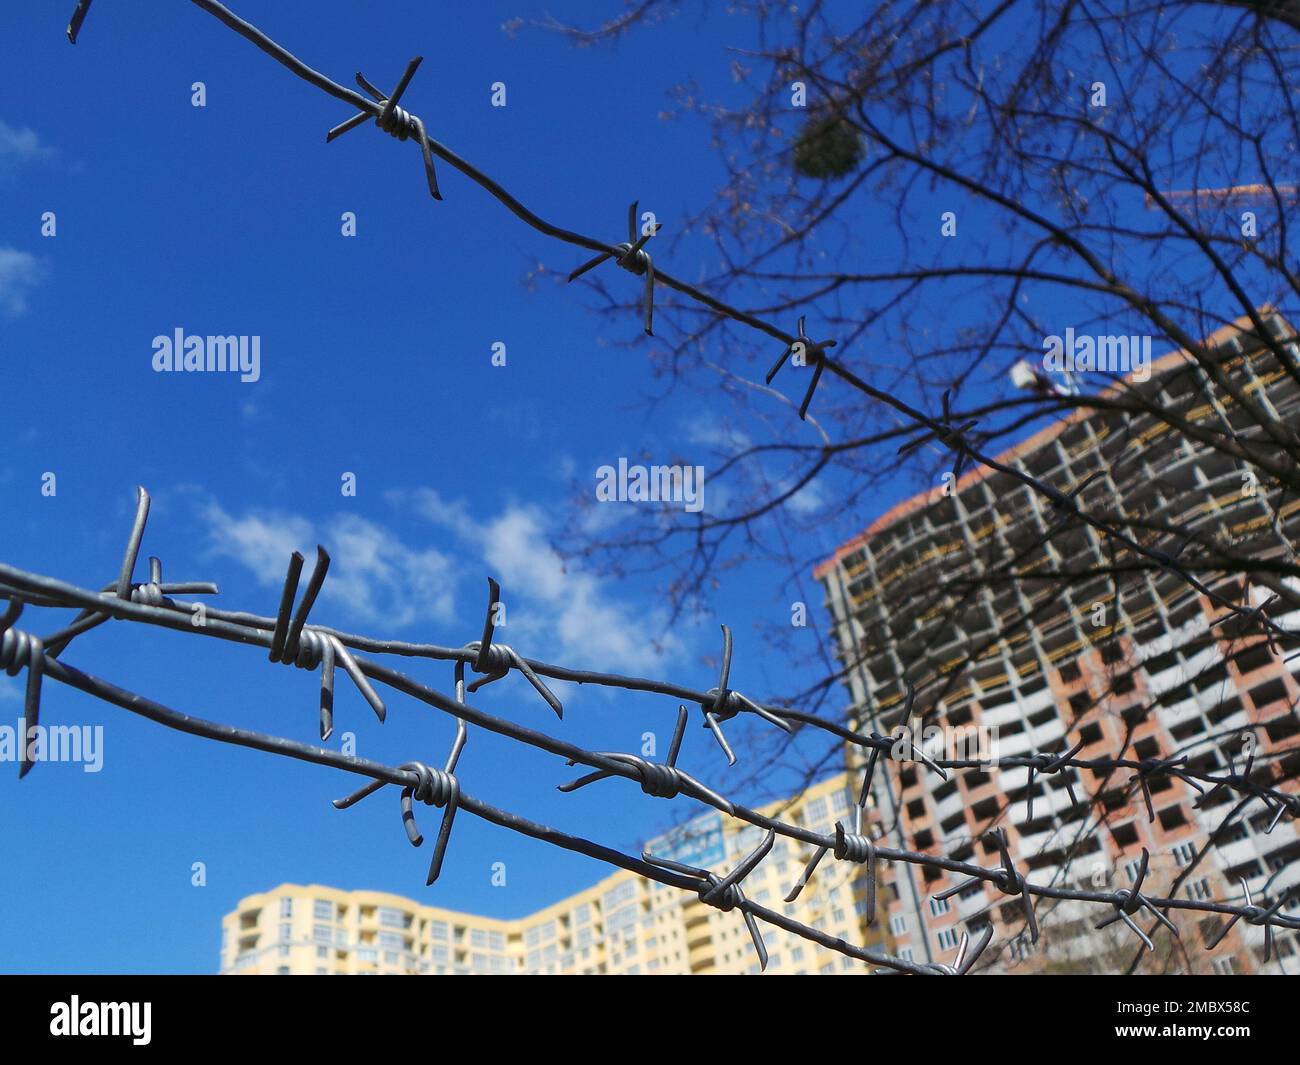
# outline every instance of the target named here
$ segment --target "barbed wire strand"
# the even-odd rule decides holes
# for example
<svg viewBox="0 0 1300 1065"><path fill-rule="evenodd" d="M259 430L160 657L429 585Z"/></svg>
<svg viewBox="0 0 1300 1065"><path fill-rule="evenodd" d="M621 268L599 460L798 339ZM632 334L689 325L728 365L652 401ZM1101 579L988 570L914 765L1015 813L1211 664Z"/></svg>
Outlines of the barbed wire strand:
<svg viewBox="0 0 1300 1065"><path fill-rule="evenodd" d="M965 881L934 896L941 900L983 881L1020 900L1033 940L1039 938L1032 897L1078 901L1112 908L1099 927L1121 919L1152 949L1132 916L1143 909L1171 928L1167 909L1219 914L1265 928L1270 954L1273 927L1300 928L1300 918L1279 913L1290 892L1258 905L1247 895L1244 906L1142 893L1146 859L1131 889L1097 891L1033 884L1014 866L1004 830L985 835L1000 853L1001 865L993 869L923 852L880 846L863 833L862 818L879 756L916 763L946 779L948 769L1026 768L1042 777L1075 769L1131 770L1130 791L1141 790L1153 821L1148 781L1158 777L1177 778L1201 794L1201 805L1225 791L1262 803L1273 815L1269 832L1287 815L1300 815L1300 798L1254 780L1255 757L1221 774L1189 769L1186 758L1078 758L1082 741L1063 751L987 759L932 759L921 750L876 733L862 734L788 708L764 708L729 688L732 641L726 626L719 684L704 692L677 684L530 662L493 637L501 587L492 579L483 638L459 648L410 644L364 637L308 623L310 611L324 584L330 558L322 547L303 598L293 610L303 558L294 551L275 618L176 600L162 594L162 563L151 557L148 583L132 583L148 515L149 494L141 487L120 577L111 590L97 592L0 563L0 594L9 600L0 621L0 666L12 675L28 669L20 777L31 771L27 730L38 723L41 681L49 677L163 724L200 736L363 773L378 782L334 804L345 809L387 783L400 784L404 826L414 846L423 841L414 822L414 800L445 809L427 882L437 880L457 809L684 889L724 911L741 910L763 966L767 955L754 919L762 920L861 960L911 973L966 973L992 937L992 928L953 966L921 965L858 948L752 903L740 885L780 835L814 847L814 857L789 898L797 896L826 852L841 860L869 864L867 924L875 919L874 862L878 860L916 864L965 876ZM270 661L322 669L321 728L325 732L326 647L343 661L362 695L377 710L384 705L370 682L375 680L455 718L457 739L442 771L415 761L394 769L292 741L191 717L65 665L47 647L65 647L89 629L77 622L42 639L15 627L25 607L79 609L78 619L116 619L265 648ZM851 834L838 822L832 835L789 823L731 801L676 766L689 714L681 701L666 763L653 763L632 754L593 751L466 704L465 667L487 672L473 687L519 672L558 705L538 674L614 688L642 691L700 704L705 727L715 732L718 716L745 712L788 727L791 720L817 725L870 751ZM764 842L726 877L650 854L634 860L586 839L535 824L463 794L454 773L471 724L596 771L559 789L566 792L615 775L634 781L649 795L666 799L686 796L767 834ZM349 648L366 652L449 660L455 664L455 696L446 694ZM216 589L214 584L193 582L189 586Z"/></svg>

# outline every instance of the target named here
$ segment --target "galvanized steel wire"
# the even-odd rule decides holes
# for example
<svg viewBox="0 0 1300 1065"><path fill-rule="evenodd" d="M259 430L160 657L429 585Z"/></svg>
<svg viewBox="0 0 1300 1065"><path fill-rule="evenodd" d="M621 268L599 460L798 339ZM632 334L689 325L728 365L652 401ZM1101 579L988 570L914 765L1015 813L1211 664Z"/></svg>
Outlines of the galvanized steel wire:
<svg viewBox="0 0 1300 1065"><path fill-rule="evenodd" d="M413 800L444 809L427 881L433 883L442 868L457 810L695 894L706 904L743 915L763 966L767 955L756 921L762 921L871 965L917 974L965 974L992 938L992 924L985 925L973 950L965 937L953 965L924 964L851 944L747 899L742 883L780 835L815 849L808 868L788 898L795 898L827 852L838 860L869 864L867 922L875 918L875 861L911 863L959 874L964 881L936 897L945 897L978 882L990 883L1022 905L1032 938L1038 937L1033 898L1068 899L1111 908L1100 926L1122 919L1149 948L1152 942L1133 919L1142 910L1169 927L1168 910L1219 914L1265 928L1270 954L1273 928L1300 928L1300 919L1279 912L1291 893L1241 904L1145 894L1146 857L1131 889L1093 891L1032 883L1013 863L1004 832L989 833L1002 862L994 869L926 853L884 846L864 835L863 816L879 757L896 758L894 740L876 732L864 733L804 711L755 702L730 686L732 636L724 625L724 651L718 683L705 691L672 682L569 667L526 657L494 640L493 618L501 590L492 580L483 637L461 647L418 644L356 634L308 621L326 577L330 557L322 547L301 601L297 593L304 558L293 553L276 615L260 616L176 597L185 588L213 594L217 586L207 582L165 583L160 559L150 557L148 582L133 582L151 500L142 487L118 582L100 592L0 563L0 595L9 600L0 622L0 666L14 676L26 668L25 728L38 724L42 681L50 678L161 724L200 737L336 768L372 779L372 783L334 805L343 810L387 784L400 786L403 824L416 847L424 840L414 823ZM388 708L375 685L386 686L457 720L456 741L442 770L417 761L393 767L298 741L191 716L77 669L59 658L73 641L109 619L264 648L269 660L321 672L320 731L326 737L333 722L333 662L339 660L382 724ZM559 789L567 792L613 776L631 780L647 794L666 799L684 797L765 832L764 841L733 871L724 875L648 854L629 856L589 839L545 826L464 793L454 775L471 727L483 728L593 771ZM676 766L688 718L686 703L695 704L731 764L735 757L721 732L721 720L744 714L786 730L814 727L869 752L851 833L840 823L829 835L735 803ZM667 760L656 764L629 753L592 751L466 703L465 669L483 673L469 689L518 673L527 679L548 706L562 714L561 703L542 678L657 694L679 705ZM1003 757L988 761L932 759L917 749L909 759L946 780L949 769L1022 767L1042 776L1079 769L1131 771L1130 787L1149 799L1149 781L1172 776L1200 793L1203 802L1227 791L1268 808L1273 824L1300 815L1300 798L1252 779L1253 758L1239 771L1212 773L1189 769L1184 758L1078 758L1081 742L1064 751ZM454 663L454 696L419 682L371 655L423 658ZM74 622L41 638L16 626L26 608L78 610ZM24 743L21 777L33 768Z"/></svg>

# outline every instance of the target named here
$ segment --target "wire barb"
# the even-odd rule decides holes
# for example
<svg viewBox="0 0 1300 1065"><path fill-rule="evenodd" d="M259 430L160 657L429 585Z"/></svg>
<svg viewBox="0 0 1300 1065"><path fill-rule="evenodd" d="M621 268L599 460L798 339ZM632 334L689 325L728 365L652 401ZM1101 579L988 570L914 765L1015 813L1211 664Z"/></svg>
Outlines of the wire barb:
<svg viewBox="0 0 1300 1065"><path fill-rule="evenodd" d="M964 435L978 423L978 419L971 419L958 426L954 424L950 408L950 390L945 390L942 397L942 414L938 426L899 447L897 455L909 454L932 439L954 453L955 457L952 473L954 484L960 479L963 463L974 451Z"/></svg>
<svg viewBox="0 0 1300 1065"><path fill-rule="evenodd" d="M725 877L720 877L710 871L689 866L644 852L643 859L651 865L694 878L698 881L697 894L701 902L725 912L740 908L752 941L760 960L760 971L765 971L769 959L764 941L740 884L771 850L775 839L775 831L770 828L760 844Z"/></svg>
<svg viewBox="0 0 1300 1065"><path fill-rule="evenodd" d="M66 29L66 34L70 43L75 45L82 26L93 0L78 0L78 4L73 13Z"/></svg>
<svg viewBox="0 0 1300 1065"><path fill-rule="evenodd" d="M24 778L34 766L33 749L39 726L40 699L46 656L42 639L12 627L22 614L23 604L19 598L11 598L0 620L0 667L10 676L16 676L25 666L28 671L22 725L22 735L18 738L21 749L19 761L19 779Z"/></svg>
<svg viewBox="0 0 1300 1065"><path fill-rule="evenodd" d="M457 718L457 729L450 752L442 770L432 769L420 762L405 763L398 769L415 774L415 780L403 786L400 795L403 825L410 843L419 848L424 841L414 819L413 800L444 809L425 885L430 886L439 878L460 798L460 785L455 773L458 761L467 741L468 729L463 719ZM369 784L343 799L332 801L335 809L346 809L382 788L388 782L380 780ZM462 697L464 687L463 664L458 662L456 669L457 696Z"/></svg>
<svg viewBox="0 0 1300 1065"><path fill-rule="evenodd" d="M563 719L563 705L526 660L508 645L494 642L497 611L501 608L499 583L489 576L489 599L481 641L470 642L462 650L474 653L472 668L477 672L488 674L469 685L468 691L472 693L489 684L506 677L512 668L520 672L556 714L557 718Z"/></svg>
<svg viewBox="0 0 1300 1065"><path fill-rule="evenodd" d="M790 723L742 694L728 688L733 649L733 637L729 627L722 624L723 645L718 685L706 692L701 704L705 719L704 726L711 731L730 765L735 765L737 759L722 730L721 724L743 711L755 714L787 733L792 733L793 729Z"/></svg>
<svg viewBox="0 0 1300 1065"><path fill-rule="evenodd" d="M386 707L355 659L342 642L332 634L306 625L308 615L323 585L330 563L330 557L323 546L318 545L316 563L296 612L290 618L304 562L302 554L295 550L291 556L276 617L268 660L310 670L321 669L321 681L319 713L321 739L326 740L332 735L335 664L341 663L356 687L370 705L381 723L386 720Z"/></svg>
<svg viewBox="0 0 1300 1065"><path fill-rule="evenodd" d="M1237 921L1243 918L1250 924L1265 927L1265 936L1264 963L1270 962L1273 953L1273 925L1271 920L1300 887L1300 885L1293 885L1281 894L1271 906L1266 910L1254 904L1249 886L1244 876L1239 878L1246 904L1245 912L1234 914L1225 922L1218 929L1205 944L1207 950L1213 950L1225 938Z"/></svg>
<svg viewBox="0 0 1300 1065"><path fill-rule="evenodd" d="M784 899L786 903L794 902L808 883L825 854L832 850L837 860L846 860L866 865L866 891L864 919L866 924L871 925L875 919L877 893L876 882L876 848L872 840L865 834L849 834L838 820L835 824L835 842L833 848L824 845L816 848L798 881Z"/></svg>
<svg viewBox="0 0 1300 1065"><path fill-rule="evenodd" d="M816 390L826 364L826 349L837 346L837 340L814 342L807 336L805 329L805 315L798 318L798 330L797 339L786 346L783 352L766 376L765 381L769 386L788 358L793 355L804 360L804 365L810 363L814 366L811 379L799 408L799 418L805 421L808 408Z"/></svg>
<svg viewBox="0 0 1300 1065"><path fill-rule="evenodd" d="M365 122L369 118L374 117L377 126L384 132L401 141L414 137L421 148L430 195L436 200L442 199L437 182L430 143L424 123L419 117L397 106L424 57L417 56L411 60L393 92L387 98L359 71L355 76L357 84L381 106L378 114L362 111L329 130L325 141L329 143Z"/></svg>
<svg viewBox="0 0 1300 1065"><path fill-rule="evenodd" d="M645 249L645 244L663 227L658 223L649 224L647 232L637 233L637 219L638 201L634 201L629 207L628 218L628 241L614 245L614 250L601 253L573 270L568 277L568 283L613 257L617 265L636 275L646 277L643 300L644 312L644 333L653 337L653 303L655 279L655 269L651 256Z"/></svg>
<svg viewBox="0 0 1300 1065"><path fill-rule="evenodd" d="M675 763L679 753L688 720L688 713L684 705L680 707L666 763L653 763L634 755L615 752L600 752L601 756L621 763L635 772L643 792L654 797L672 799L684 792L704 799L733 817L735 810L732 803L685 772L677 768ZM611 770L602 769L590 773L574 781L557 786L562 793L572 793L592 783L618 775ZM569 766L576 765L575 760L569 760Z"/></svg>
<svg viewBox="0 0 1300 1065"><path fill-rule="evenodd" d="M929 971L937 975L946 975L957 976L966 975L972 968L993 938L993 927L991 923L985 923L982 928L979 940L973 951L969 951L970 938L969 933L963 931L953 966L938 964L929 967Z"/></svg>
<svg viewBox="0 0 1300 1065"><path fill-rule="evenodd" d="M1173 933L1175 937L1179 936L1178 928L1140 891L1149 868L1149 851L1144 847L1141 854L1139 868L1131 888L1115 891L1113 902L1116 912L1099 922L1093 927L1101 929L1121 919L1138 936L1147 951L1153 951L1154 947L1150 938L1137 924L1133 917L1142 908L1146 909Z"/></svg>
<svg viewBox="0 0 1300 1065"><path fill-rule="evenodd" d="M1005 829L998 828L985 834L985 839L994 844L1001 858L1002 865L994 882L1004 894L1020 896L1032 942L1037 943L1039 936L1039 930L1030 893L1025 878L1016 871L1011 857Z"/></svg>

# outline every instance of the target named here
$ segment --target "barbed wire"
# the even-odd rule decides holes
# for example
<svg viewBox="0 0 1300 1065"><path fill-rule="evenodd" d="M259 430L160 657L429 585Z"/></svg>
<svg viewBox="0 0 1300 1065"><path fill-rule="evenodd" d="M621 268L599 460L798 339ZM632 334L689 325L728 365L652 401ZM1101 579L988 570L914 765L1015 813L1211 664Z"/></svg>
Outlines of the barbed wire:
<svg viewBox="0 0 1300 1065"><path fill-rule="evenodd" d="M150 495L142 486L117 582L99 592L0 563L0 595L9 600L0 621L0 666L13 676L27 669L20 778L33 769L32 730L39 725L42 682L48 677L173 729L371 777L372 783L333 804L343 810L390 783L399 786L404 827L413 846L423 843L413 815L416 801L444 810L426 882L432 885L441 871L456 814L462 809L495 824L687 891L724 912L740 910L764 968L768 957L756 921L763 921L860 961L908 973L958 975L969 972L994 934L989 920L972 951L966 932L953 965L924 964L860 947L752 902L741 884L770 850L778 835L812 846L814 855L786 901L796 898L826 854L867 868L867 925L876 919L875 862L911 863L962 875L966 880L933 896L941 900L983 881L1021 903L1033 941L1040 936L1032 899L1074 900L1113 909L1096 927L1123 920L1150 950L1154 947L1133 917L1144 910L1178 934L1166 914L1173 909L1218 914L1265 928L1267 955L1272 955L1274 928L1300 929L1300 919L1279 912L1295 889L1255 902L1247 890L1244 905L1145 894L1148 855L1145 849L1132 888L1102 891L1034 884L1015 866L1004 830L985 834L1002 861L993 869L937 855L883 846L869 837L863 820L880 756L921 765L946 780L950 769L1027 768L1032 778L1062 773L1072 801L1078 803L1070 770L1132 771L1130 794L1140 790L1154 822L1149 785L1154 778L1175 778L1199 793L1202 806L1226 791L1265 806L1273 817L1268 833L1285 817L1300 817L1300 797L1255 781L1253 752L1240 772L1215 773L1191 769L1186 758L1078 758L1083 740L1062 751L985 759L934 759L918 748L872 731L869 735L791 708L761 705L730 687L733 640L726 626L718 684L704 691L671 682L566 667L526 658L494 637L501 588L492 580L482 637L460 647L408 643L354 634L308 621L329 569L329 555L322 546L301 598L297 598L304 557L293 552L275 616L262 616L175 598L186 590L216 595L217 585L207 582L165 582L160 559L150 556L148 581L133 581L150 509ZM68 645L108 620L128 621L267 649L269 662L320 672L319 728L324 739L333 726L334 663L339 661L382 724L388 711L374 684L383 684L455 718L458 730L442 770L414 761L393 767L289 739L189 716L61 662ZM493 806L462 791L455 773L471 724L593 770L558 789L566 794L605 778L624 777L659 799L686 797L766 833L762 843L726 876L646 853L639 859ZM725 797L677 766L689 717L685 702L695 703L730 765L736 758L721 732L721 722L745 713L785 729L814 726L869 751L850 832L838 821L833 835L771 817ZM542 677L667 696L679 705L668 755L662 764L621 752L597 752L467 704L468 693L513 673L523 676L557 715L564 709ZM450 696L368 656L373 653L453 662L454 694ZM72 623L44 637L16 627L26 607L79 610ZM480 675L467 689L466 668Z"/></svg>
<svg viewBox="0 0 1300 1065"><path fill-rule="evenodd" d="M797 414L803 421L824 370L876 401L888 406L923 432L900 449L902 453L932 441L954 455L954 480L965 462L972 462L1017 481L1046 500L1055 512L1083 523L1189 585L1227 613L1278 637L1300 639L1300 633L1282 629L1263 609L1240 605L1205 584L1177 560L1182 548L1172 553L1142 544L1120 528L1079 508L1079 491L1055 487L1010 464L984 453L968 434L977 422L950 411L946 393L941 416L935 417L874 386L826 353L836 340L810 341L801 317L795 335L655 266L644 246L660 227L657 223L638 237L635 224L637 203L633 201L629 214L628 242L613 245L544 220L484 172L429 134L422 119L397 105L423 59L413 57L390 97L386 97L359 72L355 76L364 96L318 72L279 43L216 0L190 0L309 84L355 108L359 112L327 132L327 143L373 117L381 130L402 141L414 140L421 149L430 195L442 200L432 158L437 156L490 194L527 225L545 236L598 253L568 276L571 281L609 258L644 281L644 333L652 335L654 287L660 283L719 315L780 341L786 349L767 376L769 385L790 355L798 353L813 372ZM93 0L79 0L66 32L75 45Z"/></svg>

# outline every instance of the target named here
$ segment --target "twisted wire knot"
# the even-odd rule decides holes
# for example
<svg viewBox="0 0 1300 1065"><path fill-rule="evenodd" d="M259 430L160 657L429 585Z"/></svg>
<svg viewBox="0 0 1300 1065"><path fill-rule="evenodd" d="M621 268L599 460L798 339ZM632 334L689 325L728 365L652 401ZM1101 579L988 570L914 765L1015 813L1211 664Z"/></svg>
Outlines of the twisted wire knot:
<svg viewBox="0 0 1300 1065"><path fill-rule="evenodd" d="M653 763L635 755L616 752L601 752L601 757L617 762L634 770L641 789L646 795L672 800L685 790L689 794L713 805L730 815L734 815L735 809L732 803L675 766L688 720L687 708L683 705L679 707L678 717L665 763ZM561 792L570 793L595 782L618 774L609 769L601 768L577 780L558 786ZM569 764L577 764L572 759Z"/></svg>
<svg viewBox="0 0 1300 1065"><path fill-rule="evenodd" d="M1011 854L1005 829L998 828L985 833L985 839L996 847L1001 859L1001 868L996 871L993 881L1005 895L1019 896L1025 915L1031 939L1036 944L1040 935L1031 895L1024 876L1016 870Z"/></svg>
<svg viewBox="0 0 1300 1065"><path fill-rule="evenodd" d="M709 689L705 694L710 703L709 710L717 721L724 722L736 717L746 706L747 700L739 693L732 690L726 690L719 699L720 691L715 687Z"/></svg>
<svg viewBox="0 0 1300 1065"><path fill-rule="evenodd" d="M307 670L315 670L321 663L325 655L326 643L333 638L317 629L305 626L300 632L295 654L292 659L282 659L285 663Z"/></svg>
<svg viewBox="0 0 1300 1065"><path fill-rule="evenodd" d="M1145 901L1140 892L1131 889L1121 888L1116 891L1113 903L1117 909L1126 914L1132 915L1140 909Z"/></svg>
<svg viewBox="0 0 1300 1065"><path fill-rule="evenodd" d="M1187 759L1184 755L1171 758L1150 757L1140 760L1138 772L1146 775L1150 775L1162 772L1171 772L1186 763Z"/></svg>
<svg viewBox="0 0 1300 1065"><path fill-rule="evenodd" d="M414 799L429 805L441 808L459 796L459 787L458 780L453 774L432 768L420 762L411 762L401 767L417 774L417 782L411 790Z"/></svg>
<svg viewBox="0 0 1300 1065"><path fill-rule="evenodd" d="M1268 926L1274 915L1273 911L1254 904L1249 901L1243 909L1247 912L1242 913L1242 919L1249 924L1257 926Z"/></svg>
<svg viewBox="0 0 1300 1065"><path fill-rule="evenodd" d="M304 559L299 551L292 552L270 642L269 660L312 671L320 667L320 737L327 740L333 729L334 679L336 663L340 663L382 723L387 715L383 702L343 642L334 634L307 626L308 616L323 585L330 563L328 552L318 544L316 564L295 612L294 607Z"/></svg>
<svg viewBox="0 0 1300 1065"><path fill-rule="evenodd" d="M394 104L376 116L376 125L386 133L403 142L413 136L418 139L422 133L422 123L420 119L401 107ZM389 101L385 99L382 103L386 105Z"/></svg>
<svg viewBox="0 0 1300 1065"><path fill-rule="evenodd" d="M740 884L771 851L777 832L770 828L762 841L725 879L714 872L655 857L648 852L643 853L643 859L650 864L693 878L699 901L725 913L739 908L759 958L760 970L766 970L768 954L754 916L744 905L747 901Z"/></svg>
<svg viewBox="0 0 1300 1065"><path fill-rule="evenodd" d="M40 638L12 627L22 611L22 601L11 597L8 607L0 618L0 666L11 676L16 676L24 666L28 671L23 713L24 735L19 763L19 779L24 778L34 765L33 752L26 739L39 724L40 695L46 659L44 645Z"/></svg>
<svg viewBox="0 0 1300 1065"><path fill-rule="evenodd" d="M954 480L960 478L963 464L973 449L964 435L978 424L978 419L970 419L959 425L956 421L950 408L950 390L945 390L942 399L942 416L932 420L936 427L924 434L900 446L897 453L901 455L913 451L932 439L956 455L953 470Z"/></svg>
<svg viewBox="0 0 1300 1065"><path fill-rule="evenodd" d="M1143 847L1138 869L1131 888L1116 890L1111 900L1116 912L1093 926L1100 930L1116 920L1122 920L1141 941L1146 951L1155 950L1149 935L1134 921L1134 915L1143 908L1161 924L1168 928L1175 937L1179 935L1177 927L1142 893L1142 888L1149 870L1150 851ZM1207 942L1207 946L1212 950L1212 945Z"/></svg>
<svg viewBox="0 0 1300 1065"><path fill-rule="evenodd" d="M701 704L705 719L704 725L712 731L729 764L735 765L736 757L726 740L721 727L722 723L733 718L742 710L753 713L784 731L791 734L794 728L781 717L756 703L742 694L731 689L729 684L733 645L731 630L724 623L721 627L723 638L723 645L718 684L706 692Z"/></svg>
<svg viewBox="0 0 1300 1065"><path fill-rule="evenodd" d="M779 358L766 376L766 382L769 386L788 358L798 350L805 359L805 364L813 367L812 376L799 410L800 419L805 420L808 407L815 392L827 361L826 350L838 345L836 340L813 341L808 336L805 329L805 316L799 317L797 339L788 344Z"/></svg>
<svg viewBox="0 0 1300 1065"><path fill-rule="evenodd" d="M32 668L34 662L43 662L44 647L40 638L26 632L8 627L0 638L0 669L4 669L9 676L15 676L24 668Z"/></svg>
<svg viewBox="0 0 1300 1065"><path fill-rule="evenodd" d="M848 860L858 863L864 863L872 859L874 855L874 845L868 836L841 832L836 835L834 850L834 857L839 860Z"/></svg>
<svg viewBox="0 0 1300 1065"><path fill-rule="evenodd" d="M700 901L723 912L730 912L746 900L739 883L732 883L723 887L724 880L715 873L709 872L704 879L703 885L699 888L698 895Z"/></svg>
<svg viewBox="0 0 1300 1065"><path fill-rule="evenodd" d="M476 672L497 673L505 672L514 666L518 655L509 645L493 642L484 650L481 641L474 641L464 646L464 650L473 652L476 656L484 659L483 664L487 669L481 670L475 665Z"/></svg>
<svg viewBox="0 0 1300 1065"><path fill-rule="evenodd" d="M653 262L649 254L644 247L637 248L633 242L621 242L615 246L619 254L616 260L616 264L637 276L643 276L653 268Z"/></svg>
<svg viewBox="0 0 1300 1065"><path fill-rule="evenodd" d="M684 782L682 773L674 767L669 765L638 760L637 767L640 772L640 788L646 795L666 799L673 799L681 792Z"/></svg>
<svg viewBox="0 0 1300 1065"><path fill-rule="evenodd" d="M494 580L489 578L491 599L486 620L483 638L464 645L463 650L476 656L469 664L481 677L468 686L468 692L473 693L488 684L506 677L512 669L520 672L556 714L558 718L563 718L563 708L561 703L522 656L508 644L493 642L493 610L498 602L499 588Z"/></svg>
<svg viewBox="0 0 1300 1065"><path fill-rule="evenodd" d="M174 607L173 601L163 594L161 587L158 583L151 581L146 583L133 584L130 593L130 600L135 603L155 607Z"/></svg>
<svg viewBox="0 0 1300 1065"><path fill-rule="evenodd" d="M425 886L432 884L438 879L460 800L460 786L453 772L465 739L464 722L460 721L456 740L445 770L437 770L417 761L405 763L398 768L415 774L416 779L413 784L404 784L401 789L400 799L403 827L411 845L417 847L423 845L424 839L415 822L413 803L417 801L444 809L443 815L430 864ZM386 781L380 779L371 782L356 792L333 803L336 809L346 809L385 786Z"/></svg>
<svg viewBox="0 0 1300 1065"><path fill-rule="evenodd" d="M1004 894L1015 896L1022 894L1024 885L1024 877L1013 868L1000 868L994 874L993 881Z"/></svg>

